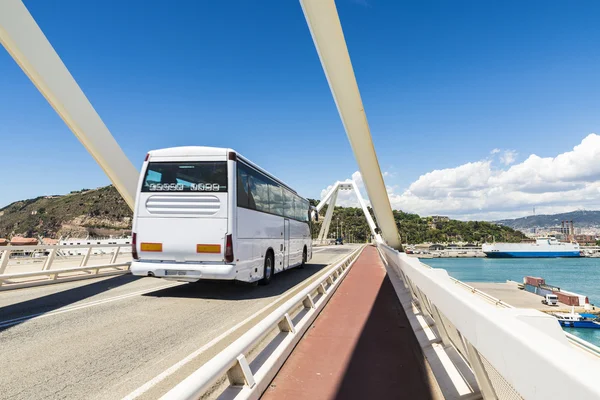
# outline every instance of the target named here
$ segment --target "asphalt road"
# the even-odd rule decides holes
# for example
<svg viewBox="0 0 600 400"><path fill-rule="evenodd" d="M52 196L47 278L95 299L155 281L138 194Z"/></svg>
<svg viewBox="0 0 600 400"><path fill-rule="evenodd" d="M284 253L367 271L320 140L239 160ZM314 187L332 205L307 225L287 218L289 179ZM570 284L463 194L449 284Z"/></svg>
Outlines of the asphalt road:
<svg viewBox="0 0 600 400"><path fill-rule="evenodd" d="M357 247L346 245L318 248L310 263L303 269L294 269L278 274L269 286L255 286L225 282L179 283L151 278L141 278L128 275L87 280L4 292L0 292L0 398L5 399L90 399L157 398L225 347L273 309L277 303L291 296L302 287L311 276L322 273L327 264L335 261Z"/></svg>

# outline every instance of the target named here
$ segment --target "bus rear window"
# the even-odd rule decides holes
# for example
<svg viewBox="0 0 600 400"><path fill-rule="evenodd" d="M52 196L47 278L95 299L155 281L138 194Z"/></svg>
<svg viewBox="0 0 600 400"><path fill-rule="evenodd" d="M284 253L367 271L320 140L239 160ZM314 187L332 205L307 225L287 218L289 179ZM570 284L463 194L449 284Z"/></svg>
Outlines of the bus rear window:
<svg viewBox="0 0 600 400"><path fill-rule="evenodd" d="M226 161L220 161L214 162L150 162L145 173L142 192L227 192L227 165Z"/></svg>

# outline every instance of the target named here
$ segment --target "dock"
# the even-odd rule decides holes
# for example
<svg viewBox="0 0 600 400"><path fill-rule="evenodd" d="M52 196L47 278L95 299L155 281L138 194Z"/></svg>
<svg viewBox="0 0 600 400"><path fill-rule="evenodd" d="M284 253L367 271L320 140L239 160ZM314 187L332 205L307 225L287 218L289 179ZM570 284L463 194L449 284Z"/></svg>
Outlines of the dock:
<svg viewBox="0 0 600 400"><path fill-rule="evenodd" d="M514 281L508 281L503 283L485 282L467 282L467 284L515 307L520 308L532 308L547 313L562 312L569 313L573 307L559 302L557 306L549 306L542 303L543 297L525 290L519 289L519 283ZM596 314L600 313L600 308L591 305L591 310L587 310L582 306L574 306L575 313L592 313Z"/></svg>

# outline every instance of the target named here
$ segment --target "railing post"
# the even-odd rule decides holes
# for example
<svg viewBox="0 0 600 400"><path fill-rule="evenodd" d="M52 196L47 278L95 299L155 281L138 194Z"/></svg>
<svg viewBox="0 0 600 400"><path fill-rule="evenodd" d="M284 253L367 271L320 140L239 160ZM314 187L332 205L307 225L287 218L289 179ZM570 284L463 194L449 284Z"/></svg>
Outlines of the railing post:
<svg viewBox="0 0 600 400"><path fill-rule="evenodd" d="M324 295L326 292L327 291L325 286L324 283L321 283L317 289L318 293L322 295Z"/></svg>
<svg viewBox="0 0 600 400"><path fill-rule="evenodd" d="M303 300L303 306L308 309L315 308L316 308L313 300L311 295L307 293L307 297Z"/></svg>
<svg viewBox="0 0 600 400"><path fill-rule="evenodd" d="M117 260L119 254L120 248L122 246L117 246L113 255L111 259L110 264L115 264Z"/></svg>
<svg viewBox="0 0 600 400"><path fill-rule="evenodd" d="M56 249L51 249L47 258L45 262L42 270L45 271L49 270L50 269L55 257L56 253Z"/></svg>
<svg viewBox="0 0 600 400"><path fill-rule="evenodd" d="M468 356L468 360L471 368L473 371L475 376L482 396L484 400L499 400L492 385L489 377L482 363L478 353L476 349L469 342L465 340Z"/></svg>
<svg viewBox="0 0 600 400"><path fill-rule="evenodd" d="M278 324L278 326L281 332L288 332L295 333L295 328L293 323L290 318L288 313L287 312Z"/></svg>
<svg viewBox="0 0 600 400"><path fill-rule="evenodd" d="M5 271L7 267L10 257L11 250L7 248L2 251L2 255L0 258L0 275L4 274Z"/></svg>
<svg viewBox="0 0 600 400"><path fill-rule="evenodd" d="M90 256L92 252L92 246L90 246L87 250L87 251L85 255L80 264L80 267L82 267L86 266L89 260Z"/></svg>
<svg viewBox="0 0 600 400"><path fill-rule="evenodd" d="M445 326L441 317L439 311L435 305L436 304L432 304L432 319L434 320L435 326L444 346L451 346L452 344Z"/></svg>
<svg viewBox="0 0 600 400"><path fill-rule="evenodd" d="M252 388L256 383L253 375L245 356L242 354L238 356L234 366L227 371L227 375L230 383L235 386L242 386L246 385Z"/></svg>

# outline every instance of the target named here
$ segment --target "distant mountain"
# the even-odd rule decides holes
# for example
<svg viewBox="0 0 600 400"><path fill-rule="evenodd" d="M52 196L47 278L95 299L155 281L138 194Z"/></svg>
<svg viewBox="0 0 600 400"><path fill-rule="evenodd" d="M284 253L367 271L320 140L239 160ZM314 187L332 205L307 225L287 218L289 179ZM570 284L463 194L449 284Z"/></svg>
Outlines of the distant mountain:
<svg viewBox="0 0 600 400"><path fill-rule="evenodd" d="M516 229L527 229L537 227L543 228L560 226L562 221L573 221L575 227L587 228L592 227L600 227L600 211L595 211L582 210L565 213L548 215L537 215L514 219L508 219L496 221L496 223Z"/></svg>

